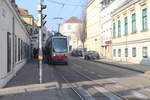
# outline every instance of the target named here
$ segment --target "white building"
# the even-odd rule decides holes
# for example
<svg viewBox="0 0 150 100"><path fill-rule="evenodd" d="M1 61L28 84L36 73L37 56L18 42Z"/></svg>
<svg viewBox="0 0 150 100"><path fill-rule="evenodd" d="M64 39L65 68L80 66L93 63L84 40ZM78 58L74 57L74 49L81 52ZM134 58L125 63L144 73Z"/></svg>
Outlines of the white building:
<svg viewBox="0 0 150 100"><path fill-rule="evenodd" d="M83 47L82 46L82 44L80 40L80 35L81 29L80 31L82 23L81 20L75 17L71 17L71 18L64 22L65 23L61 25L60 28L60 33L61 33L66 36L68 36L69 39L70 49L71 50L79 48Z"/></svg>
<svg viewBox="0 0 150 100"><path fill-rule="evenodd" d="M5 86L10 79L15 75L17 71L21 69L26 62L28 57L29 57L30 51L29 52L30 44L30 38L28 33L21 20L21 19L18 14L16 10L9 0L0 0L0 87L1 87Z"/></svg>
<svg viewBox="0 0 150 100"><path fill-rule="evenodd" d="M101 0L101 5L102 7L100 13L100 21L101 19L100 23L101 21L100 25L101 31L101 35L102 45L101 43L102 51L102 56L106 57L107 58L112 58L111 49L112 49L111 44L112 46L112 27L111 29L112 25L112 21L111 12L112 12L119 7L122 6L125 1L129 1L127 0Z"/></svg>

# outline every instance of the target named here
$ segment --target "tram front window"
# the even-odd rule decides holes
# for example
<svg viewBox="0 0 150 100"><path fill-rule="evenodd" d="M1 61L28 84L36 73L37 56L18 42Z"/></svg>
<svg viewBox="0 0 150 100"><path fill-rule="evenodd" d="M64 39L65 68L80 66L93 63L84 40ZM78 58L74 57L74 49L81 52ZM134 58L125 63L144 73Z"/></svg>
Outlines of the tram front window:
<svg viewBox="0 0 150 100"><path fill-rule="evenodd" d="M67 40L64 38L57 38L53 39L53 48L54 52L59 52L59 53L63 52L67 52Z"/></svg>

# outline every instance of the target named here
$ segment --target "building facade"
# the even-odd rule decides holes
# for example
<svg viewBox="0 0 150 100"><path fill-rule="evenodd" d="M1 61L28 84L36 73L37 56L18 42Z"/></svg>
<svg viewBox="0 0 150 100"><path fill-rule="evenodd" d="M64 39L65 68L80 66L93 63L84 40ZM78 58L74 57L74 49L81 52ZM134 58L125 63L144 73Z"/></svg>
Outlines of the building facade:
<svg viewBox="0 0 150 100"><path fill-rule="evenodd" d="M125 1L128 1L126 0L101 0L101 4L100 2L102 9L101 7L100 16L101 21L99 29L100 27L101 29L101 38L102 42L101 46L102 52L101 52L103 57L110 59L112 58L112 27L111 23L112 25L112 21L111 12L112 12L119 7L122 6Z"/></svg>
<svg viewBox="0 0 150 100"><path fill-rule="evenodd" d="M100 18L100 12L101 8L100 4L100 0L90 0L87 6L87 20L86 18L87 22L87 27L86 25L87 29L87 39L85 43L85 48L86 46L87 50L94 50L100 53L101 55L100 51L101 53L101 36L100 32L101 34L100 21L101 21Z"/></svg>
<svg viewBox="0 0 150 100"><path fill-rule="evenodd" d="M68 36L69 40L70 50L77 49L78 48L82 48L82 44L80 40L80 35L81 29L80 31L82 24L81 20L75 17L71 17L71 18L64 22L65 23L60 26L60 31L63 35Z"/></svg>
<svg viewBox="0 0 150 100"><path fill-rule="evenodd" d="M0 74L0 87L1 87L5 86L10 79L21 69L26 62L30 55L30 38L29 34L21 20L21 19L19 16L19 14L16 8L15 7L17 6L12 6L15 4L13 4L8 0L0 0L0 37Z"/></svg>
<svg viewBox="0 0 150 100"><path fill-rule="evenodd" d="M112 34L113 38L112 43L112 49L113 59L115 60L124 61L141 64L150 65L150 24L150 0L127 0L129 1L125 2L123 6L118 9L115 10L112 14Z"/></svg>
<svg viewBox="0 0 150 100"><path fill-rule="evenodd" d="M29 14L28 10L22 8L18 8L18 11L22 20L28 31L30 35L34 34L34 30L35 32L34 28L35 30L34 23L35 25L34 20L35 20L33 16Z"/></svg>

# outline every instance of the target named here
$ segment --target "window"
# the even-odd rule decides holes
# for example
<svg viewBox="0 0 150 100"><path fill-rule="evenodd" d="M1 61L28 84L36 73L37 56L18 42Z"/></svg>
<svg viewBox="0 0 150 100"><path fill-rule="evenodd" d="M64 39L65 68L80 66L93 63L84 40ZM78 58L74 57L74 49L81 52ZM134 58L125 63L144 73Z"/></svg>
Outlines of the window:
<svg viewBox="0 0 150 100"><path fill-rule="evenodd" d="M20 48L20 38L18 38L18 61L22 60L21 59L20 53L21 55Z"/></svg>
<svg viewBox="0 0 150 100"><path fill-rule="evenodd" d="M11 35L8 31L7 36L7 72L9 73L11 70L11 56L12 58L11 53Z"/></svg>
<svg viewBox="0 0 150 100"><path fill-rule="evenodd" d="M124 32L126 36L128 33L128 20L126 16L124 19Z"/></svg>
<svg viewBox="0 0 150 100"><path fill-rule="evenodd" d="M128 57L128 48L125 48L125 57Z"/></svg>
<svg viewBox="0 0 150 100"><path fill-rule="evenodd" d="M71 30L71 25L68 25L68 30Z"/></svg>
<svg viewBox="0 0 150 100"><path fill-rule="evenodd" d="M132 14L132 33L135 33L136 31L136 14L134 14L136 13Z"/></svg>
<svg viewBox="0 0 150 100"><path fill-rule="evenodd" d="M132 48L132 57L136 57L136 48Z"/></svg>
<svg viewBox="0 0 150 100"><path fill-rule="evenodd" d="M121 35L121 21L119 19L118 24L118 37L122 36Z"/></svg>
<svg viewBox="0 0 150 100"><path fill-rule="evenodd" d="M116 49L114 49L113 52L113 56L116 57Z"/></svg>
<svg viewBox="0 0 150 100"><path fill-rule="evenodd" d="M121 57L121 49L118 49L118 57Z"/></svg>
<svg viewBox="0 0 150 100"><path fill-rule="evenodd" d="M148 58L148 48L147 47L143 47L142 53L143 57L144 58Z"/></svg>
<svg viewBox="0 0 150 100"><path fill-rule="evenodd" d="M15 62L17 62L17 36L15 34Z"/></svg>
<svg viewBox="0 0 150 100"><path fill-rule="evenodd" d="M117 37L116 36L116 26L114 22L113 24L113 38Z"/></svg>
<svg viewBox="0 0 150 100"><path fill-rule="evenodd" d="M67 52L67 40L64 38L57 38L59 39L56 38L54 39L53 40L53 52Z"/></svg>
<svg viewBox="0 0 150 100"><path fill-rule="evenodd" d="M21 39L21 55L20 53L21 57L21 61L23 58L23 41Z"/></svg>
<svg viewBox="0 0 150 100"><path fill-rule="evenodd" d="M142 10L142 30L146 30L147 28L147 8L146 8Z"/></svg>
<svg viewBox="0 0 150 100"><path fill-rule="evenodd" d="M26 53L25 48L25 42L23 42L23 59L25 59L25 51Z"/></svg>

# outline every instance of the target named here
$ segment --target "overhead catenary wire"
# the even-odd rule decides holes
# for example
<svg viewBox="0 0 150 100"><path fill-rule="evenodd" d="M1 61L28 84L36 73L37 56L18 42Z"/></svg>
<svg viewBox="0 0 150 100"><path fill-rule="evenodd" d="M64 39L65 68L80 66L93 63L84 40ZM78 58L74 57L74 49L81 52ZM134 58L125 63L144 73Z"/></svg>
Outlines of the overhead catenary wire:
<svg viewBox="0 0 150 100"><path fill-rule="evenodd" d="M82 7L84 6L84 4L80 5L81 4L82 0L80 2L80 3L76 4L63 2L62 1L48 0L46 0L54 4L57 4L61 6L61 8L60 9L62 10L60 10L59 14L63 9L62 8L65 8L65 6L69 6ZM94 10L96 8L101 8L99 7L101 6L97 5L95 6L90 10ZM77 9L78 8L74 8L72 12L70 13L74 13L72 15L74 14ZM57 15L60 16L60 14ZM84 0L83 1L86 2ZM94 14L94 16L95 16L95 15Z"/></svg>
<svg viewBox="0 0 150 100"><path fill-rule="evenodd" d="M78 6L76 8L75 6L71 12L71 14L73 17L76 11ZM68 0L68 1L69 1L70 0ZM80 2L81 4L81 1Z"/></svg>
<svg viewBox="0 0 150 100"><path fill-rule="evenodd" d="M60 9L57 15L59 17L60 17L63 10L65 6L66 5L61 5ZM61 1L62 1L63 0L61 0Z"/></svg>
<svg viewBox="0 0 150 100"><path fill-rule="evenodd" d="M90 9L91 12L93 10L97 8L100 8L99 4L98 4L91 9ZM67 3L58 2L61 6L62 4L67 4L67 5L63 5L63 6L66 6L69 5L70 6L73 6L69 4L73 4L73 3L67 4ZM77 8L74 8L73 11L71 12L73 16L77 9ZM95 15L91 16L92 18L99 14L95 14ZM86 5L82 4L82 7ZM81 4L82 0L80 2L79 4ZM76 6L76 7L81 7L81 6ZM49 1L53 1L53 0L49 0ZM90 20L91 20L91 17ZM57 1L56 1L57 2ZM84 1L85 2L85 1ZM75 5L74 6L75 6Z"/></svg>
<svg viewBox="0 0 150 100"><path fill-rule="evenodd" d="M82 7L83 5L78 4L74 4L61 2L56 1L52 0L46 0L52 3L64 6L73 6Z"/></svg>

